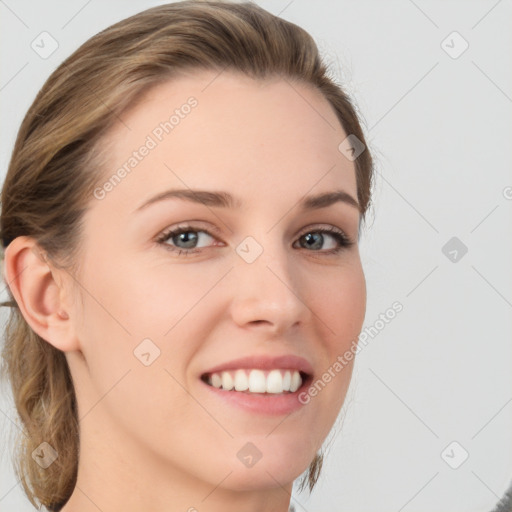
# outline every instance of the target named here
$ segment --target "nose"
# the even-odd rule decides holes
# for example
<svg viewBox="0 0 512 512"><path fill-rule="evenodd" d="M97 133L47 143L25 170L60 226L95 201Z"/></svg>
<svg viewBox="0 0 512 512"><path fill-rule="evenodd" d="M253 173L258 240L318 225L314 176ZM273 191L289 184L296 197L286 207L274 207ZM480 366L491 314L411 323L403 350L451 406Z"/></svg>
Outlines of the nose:
<svg viewBox="0 0 512 512"><path fill-rule="evenodd" d="M264 250L251 264L241 258L237 263L231 274L234 289L231 305L231 315L234 322L241 327L268 331L269 336L278 336L282 335L292 328L309 321L312 312L307 304L306 283L302 280L300 270L297 265L293 265L293 258L288 249L281 247L273 251Z"/></svg>

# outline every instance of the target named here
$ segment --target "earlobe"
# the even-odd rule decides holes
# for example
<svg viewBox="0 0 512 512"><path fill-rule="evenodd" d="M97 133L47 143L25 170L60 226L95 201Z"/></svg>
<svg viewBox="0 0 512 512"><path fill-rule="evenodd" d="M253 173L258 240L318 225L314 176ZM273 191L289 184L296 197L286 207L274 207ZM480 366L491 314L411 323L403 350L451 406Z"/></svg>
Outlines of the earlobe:
<svg viewBox="0 0 512 512"><path fill-rule="evenodd" d="M78 350L70 318L62 298L66 296L62 287L65 280L57 279L58 270L53 268L44 253L37 245L33 238L22 236L13 240L5 250L4 273L4 278L12 293L17 303L21 313L31 328L42 338L60 350L65 351Z"/></svg>

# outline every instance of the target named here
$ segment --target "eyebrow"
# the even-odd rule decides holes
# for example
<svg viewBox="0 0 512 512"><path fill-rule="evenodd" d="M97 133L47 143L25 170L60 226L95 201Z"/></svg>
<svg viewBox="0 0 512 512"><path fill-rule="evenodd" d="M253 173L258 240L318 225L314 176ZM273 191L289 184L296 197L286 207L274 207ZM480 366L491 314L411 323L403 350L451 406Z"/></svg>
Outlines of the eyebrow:
<svg viewBox="0 0 512 512"><path fill-rule="evenodd" d="M155 203L165 200L176 198L213 207L218 207L236 209L240 209L243 203L227 192L219 191L212 191L188 189L175 189L163 192L151 198L138 207L134 212L142 210ZM314 210L328 207L339 202L347 204L361 211L359 203L349 194L342 190L338 190L329 192L303 197L299 203L300 211Z"/></svg>

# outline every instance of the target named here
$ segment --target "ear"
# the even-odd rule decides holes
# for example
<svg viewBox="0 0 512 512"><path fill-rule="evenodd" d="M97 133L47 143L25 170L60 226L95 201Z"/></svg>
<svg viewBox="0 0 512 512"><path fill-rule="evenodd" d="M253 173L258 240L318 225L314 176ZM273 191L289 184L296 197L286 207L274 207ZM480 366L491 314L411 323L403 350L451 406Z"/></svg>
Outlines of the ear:
<svg viewBox="0 0 512 512"><path fill-rule="evenodd" d="M73 330L73 324L69 314L69 307L64 300L71 290L65 290L64 285L70 281L63 278L63 271L53 267L44 253L32 237L21 236L14 239L5 250L4 261L4 279L11 291L23 316L33 331L56 348L64 352L69 351L80 350Z"/></svg>

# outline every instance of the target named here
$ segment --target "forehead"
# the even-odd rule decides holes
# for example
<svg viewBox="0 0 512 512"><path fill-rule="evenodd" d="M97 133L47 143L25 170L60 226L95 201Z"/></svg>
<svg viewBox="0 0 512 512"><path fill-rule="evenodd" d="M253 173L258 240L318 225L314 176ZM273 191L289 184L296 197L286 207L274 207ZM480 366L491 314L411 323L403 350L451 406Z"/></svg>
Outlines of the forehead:
<svg viewBox="0 0 512 512"><path fill-rule="evenodd" d="M325 191L331 187L342 188L356 197L355 165L338 150L338 146L347 137L333 109L320 92L306 85L281 78L257 80L232 72L194 71L153 87L132 107L123 114L121 120L107 137L108 163L104 176L107 180L121 169L123 177L114 194L130 202L170 187L245 190L248 201L260 194L278 194L288 193L300 197L309 192Z"/></svg>

